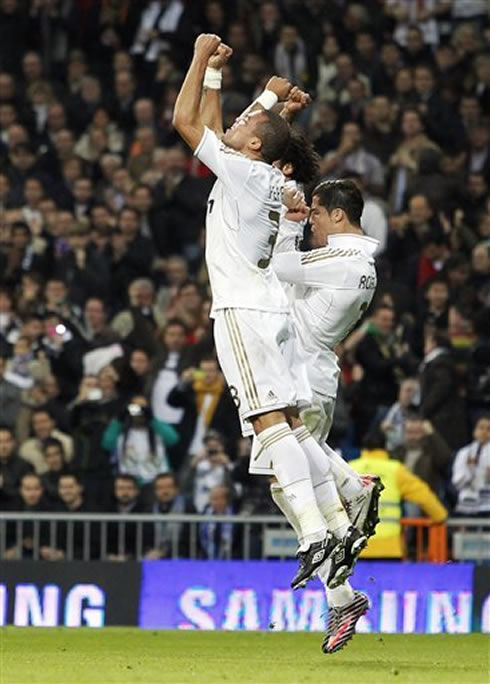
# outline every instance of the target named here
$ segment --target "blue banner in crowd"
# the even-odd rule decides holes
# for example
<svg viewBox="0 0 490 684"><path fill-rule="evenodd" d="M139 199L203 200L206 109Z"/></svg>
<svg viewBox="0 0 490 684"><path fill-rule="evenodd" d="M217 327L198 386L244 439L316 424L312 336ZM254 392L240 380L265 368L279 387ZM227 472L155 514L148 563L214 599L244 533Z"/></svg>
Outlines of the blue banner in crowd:
<svg viewBox="0 0 490 684"><path fill-rule="evenodd" d="M140 626L148 628L191 629L318 631L324 630L327 608L323 589L317 579L305 589L294 592L289 587L297 563L276 561L260 562L161 561L143 563L139 621ZM352 583L354 587L368 593L372 608L359 624L358 632L417 633L469 633L472 627L472 597L474 565L470 563L416 564L365 561L358 564Z"/></svg>

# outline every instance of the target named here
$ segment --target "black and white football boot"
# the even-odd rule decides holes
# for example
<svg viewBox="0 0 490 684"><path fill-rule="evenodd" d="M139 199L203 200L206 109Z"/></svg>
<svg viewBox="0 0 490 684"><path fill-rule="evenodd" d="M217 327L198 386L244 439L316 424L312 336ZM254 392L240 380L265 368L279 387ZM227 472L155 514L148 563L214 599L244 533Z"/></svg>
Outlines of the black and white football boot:
<svg viewBox="0 0 490 684"><path fill-rule="evenodd" d="M367 544L367 537L352 525L344 537L330 556L330 571L327 580L327 585L329 589L333 589L343 584L348 577L352 574L354 566L360 553Z"/></svg>
<svg viewBox="0 0 490 684"><path fill-rule="evenodd" d="M318 568L336 552L341 550L341 545L336 537L329 532L326 532L324 539L318 542L313 542L306 551L298 551L297 556L299 563L299 567L297 572L291 583L291 588L296 589L305 586L306 582L314 577Z"/></svg>

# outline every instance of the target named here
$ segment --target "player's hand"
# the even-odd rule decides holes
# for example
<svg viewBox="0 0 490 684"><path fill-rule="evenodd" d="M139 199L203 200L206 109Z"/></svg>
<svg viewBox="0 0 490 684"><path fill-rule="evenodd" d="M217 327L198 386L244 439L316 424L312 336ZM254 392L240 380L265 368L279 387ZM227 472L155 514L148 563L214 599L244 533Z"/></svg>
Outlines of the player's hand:
<svg viewBox="0 0 490 684"><path fill-rule="evenodd" d="M283 101L286 100L292 87L290 82L286 79L278 76L274 76L266 83L266 90L269 90L273 92L277 95L279 101Z"/></svg>
<svg viewBox="0 0 490 684"><path fill-rule="evenodd" d="M291 209L286 212L285 216L286 220L297 222L305 221L308 217L310 209L307 204L303 201L301 205L295 209Z"/></svg>
<svg viewBox="0 0 490 684"><path fill-rule="evenodd" d="M286 184L284 187L283 192L282 203L286 206L288 210L297 210L305 204L305 200L304 193L295 186Z"/></svg>
<svg viewBox="0 0 490 684"><path fill-rule="evenodd" d="M197 38L194 45L194 55L199 58L206 61L216 52L221 42L221 38L214 34L200 34Z"/></svg>
<svg viewBox="0 0 490 684"><path fill-rule="evenodd" d="M220 69L227 63L233 52L232 48L222 42L218 47L216 51L208 60L208 67L216 69Z"/></svg>
<svg viewBox="0 0 490 684"><path fill-rule="evenodd" d="M284 105L282 114L287 113L287 118L291 118L299 112L311 104L312 100L309 94L303 91L295 85L291 90Z"/></svg>

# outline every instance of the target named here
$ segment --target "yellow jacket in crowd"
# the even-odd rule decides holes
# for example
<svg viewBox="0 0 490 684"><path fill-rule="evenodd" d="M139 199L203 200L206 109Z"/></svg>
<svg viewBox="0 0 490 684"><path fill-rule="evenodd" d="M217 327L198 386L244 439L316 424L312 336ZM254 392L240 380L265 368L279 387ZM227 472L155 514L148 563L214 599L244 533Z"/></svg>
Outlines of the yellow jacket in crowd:
<svg viewBox="0 0 490 684"><path fill-rule="evenodd" d="M376 529L376 534L370 539L367 547L361 555L365 558L399 558L403 556L402 535L400 520L402 516L402 501L406 500L419 505L423 510L434 522L439 523L445 520L447 516L447 511L438 498L424 481L414 475L402 464L398 461L390 459L388 452L383 449L361 450L361 458L348 462L358 473L368 473L380 476L385 487L380 498L379 512L380 522Z"/></svg>

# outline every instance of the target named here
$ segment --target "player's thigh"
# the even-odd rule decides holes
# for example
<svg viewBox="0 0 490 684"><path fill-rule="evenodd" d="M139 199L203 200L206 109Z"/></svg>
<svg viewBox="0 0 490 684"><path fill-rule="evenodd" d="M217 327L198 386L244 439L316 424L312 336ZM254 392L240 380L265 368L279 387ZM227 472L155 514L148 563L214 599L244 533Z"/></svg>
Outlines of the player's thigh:
<svg viewBox="0 0 490 684"><path fill-rule="evenodd" d="M280 349L284 337L287 333L287 315L240 309L227 309L216 312L214 331L217 355L222 369L240 414L243 419L269 411L279 410L296 404L296 393L294 383L285 359Z"/></svg>
<svg viewBox="0 0 490 684"><path fill-rule="evenodd" d="M314 392L310 406L303 408L300 415L302 420L316 441L322 444L327 440L333 421L333 417L336 401L334 397L322 396Z"/></svg>

